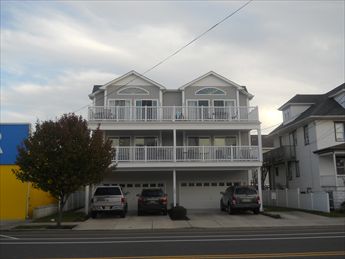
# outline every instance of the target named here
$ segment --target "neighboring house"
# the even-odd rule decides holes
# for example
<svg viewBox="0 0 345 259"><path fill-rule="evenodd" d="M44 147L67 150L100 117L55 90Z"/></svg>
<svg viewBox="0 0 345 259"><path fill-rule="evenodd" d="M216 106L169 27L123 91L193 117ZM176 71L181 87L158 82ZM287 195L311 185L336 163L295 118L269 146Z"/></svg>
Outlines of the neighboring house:
<svg viewBox="0 0 345 259"><path fill-rule="evenodd" d="M330 201L330 206L339 207L341 202L345 200L345 87L344 83L326 94L312 95L296 95L282 106L278 109L283 112L283 123L269 134L274 140L275 149L269 152L264 154L264 168L270 172L270 184L272 189L293 188L299 188L303 192L310 192L325 191L329 193Z"/></svg>
<svg viewBox="0 0 345 259"><path fill-rule="evenodd" d="M114 159L115 169L105 177L103 184L120 184L128 194L129 209L135 210L137 206L137 195L143 188L154 187L163 188L168 195L169 203L173 205L179 204L189 208L219 208L220 191L224 191L229 185L246 185L250 183L249 174L250 170L259 170L262 164L261 143L260 137L257 145L251 145L250 138L251 130L261 136L258 108L249 106L249 102L253 97L246 88L231 81L214 72L210 72L175 90L167 89L160 84L134 71L130 72L103 85L94 86L93 91L89 96L93 103L89 108L88 118L89 128L94 131L98 126L104 133L104 138L111 139L116 152Z"/></svg>
<svg viewBox="0 0 345 259"><path fill-rule="evenodd" d="M30 135L30 123L0 123L0 221L23 220L29 218L33 218L35 210L40 207L49 205L51 206L56 204L56 200L48 193L34 188L31 183L24 183L16 179L15 176L11 170L18 169L18 165L16 165L17 148L22 142L25 139Z"/></svg>

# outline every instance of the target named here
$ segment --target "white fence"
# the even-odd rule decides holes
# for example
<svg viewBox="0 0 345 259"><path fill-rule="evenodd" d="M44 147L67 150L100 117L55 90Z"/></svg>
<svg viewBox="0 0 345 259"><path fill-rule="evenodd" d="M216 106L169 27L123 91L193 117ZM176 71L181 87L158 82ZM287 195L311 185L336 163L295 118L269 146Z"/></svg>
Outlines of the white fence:
<svg viewBox="0 0 345 259"><path fill-rule="evenodd" d="M299 188L295 189L275 190L263 190L262 194L263 196L263 204L269 206L284 207L300 209L311 210L325 212L330 212L329 195L325 192L301 193Z"/></svg>
<svg viewBox="0 0 345 259"><path fill-rule="evenodd" d="M68 211L73 210L84 207L85 203L85 196L84 191L78 191L74 193L68 198L68 199L64 207L64 211ZM50 204L48 205L36 207L33 210L33 219L35 219L51 215L57 212L58 210L58 205L56 204Z"/></svg>

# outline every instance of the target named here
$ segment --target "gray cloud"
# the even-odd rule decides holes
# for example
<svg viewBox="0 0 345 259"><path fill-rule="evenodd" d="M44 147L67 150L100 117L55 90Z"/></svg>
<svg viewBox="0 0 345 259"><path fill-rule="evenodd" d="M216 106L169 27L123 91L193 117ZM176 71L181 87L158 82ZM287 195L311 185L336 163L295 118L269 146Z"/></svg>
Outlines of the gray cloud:
<svg viewBox="0 0 345 259"><path fill-rule="evenodd" d="M1 2L1 63L2 107L1 116L3 121L23 120L34 121L37 117L41 119L53 118L64 112L72 111L88 103L88 95L93 84L101 84L133 69L142 72L170 54L223 17L240 6L243 2L120 2L73 1L69 2ZM260 115L264 128L281 121L281 114L275 109L297 93L323 93L344 82L344 2L338 1L254 1L250 5L175 57L148 74L147 76L169 88L176 88L211 70L215 71L242 85L246 85L255 96L252 104L260 106ZM86 109L81 112L86 115Z"/></svg>

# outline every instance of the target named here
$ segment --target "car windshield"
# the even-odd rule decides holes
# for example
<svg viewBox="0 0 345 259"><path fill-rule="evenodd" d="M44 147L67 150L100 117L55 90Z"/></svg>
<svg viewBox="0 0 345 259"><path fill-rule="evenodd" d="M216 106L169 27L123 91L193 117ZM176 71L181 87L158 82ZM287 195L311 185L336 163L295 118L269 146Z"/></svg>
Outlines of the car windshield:
<svg viewBox="0 0 345 259"><path fill-rule="evenodd" d="M149 197L160 197L164 195L163 191L160 189L146 189L142 191L142 196Z"/></svg>
<svg viewBox="0 0 345 259"><path fill-rule="evenodd" d="M238 188L236 188L235 193L235 194L244 195L244 194L247 195L253 195L257 194L256 190L252 188L242 187Z"/></svg>
<svg viewBox="0 0 345 259"><path fill-rule="evenodd" d="M97 188L97 189L94 195L96 196L111 195L121 195L121 192L119 188L117 187L104 187L100 188Z"/></svg>

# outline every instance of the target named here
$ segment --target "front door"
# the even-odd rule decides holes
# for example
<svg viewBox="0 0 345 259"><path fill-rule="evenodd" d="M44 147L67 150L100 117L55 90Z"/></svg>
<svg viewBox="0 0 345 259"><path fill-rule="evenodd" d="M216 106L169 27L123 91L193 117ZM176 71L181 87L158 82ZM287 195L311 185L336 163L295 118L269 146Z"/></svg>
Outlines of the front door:
<svg viewBox="0 0 345 259"><path fill-rule="evenodd" d="M136 111L137 119L140 120L157 120L157 100L136 100Z"/></svg>

